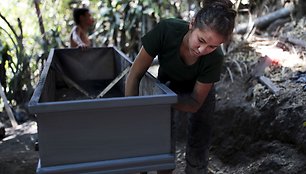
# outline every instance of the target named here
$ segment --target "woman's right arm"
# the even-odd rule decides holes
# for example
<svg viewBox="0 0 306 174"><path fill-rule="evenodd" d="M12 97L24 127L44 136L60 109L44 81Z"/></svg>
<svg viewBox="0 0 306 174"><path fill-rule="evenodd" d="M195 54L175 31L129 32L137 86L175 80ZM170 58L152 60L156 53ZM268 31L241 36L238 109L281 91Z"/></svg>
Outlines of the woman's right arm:
<svg viewBox="0 0 306 174"><path fill-rule="evenodd" d="M126 80L125 87L125 96L135 96L139 95L139 84L142 78L148 69L150 67L153 60L153 57L149 55L147 51L142 46L136 58L131 67L130 71Z"/></svg>

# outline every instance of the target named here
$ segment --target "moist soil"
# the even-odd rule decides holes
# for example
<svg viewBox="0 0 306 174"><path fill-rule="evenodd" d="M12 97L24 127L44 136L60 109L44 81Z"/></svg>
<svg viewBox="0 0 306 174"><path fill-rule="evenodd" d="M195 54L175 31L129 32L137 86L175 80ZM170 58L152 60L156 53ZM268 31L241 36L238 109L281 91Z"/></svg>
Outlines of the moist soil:
<svg viewBox="0 0 306 174"><path fill-rule="evenodd" d="M292 25L287 24L278 37L271 37L262 33L256 36L246 42L236 38L228 48L224 70L220 81L215 85L217 101L213 139L210 154L209 172L215 174L301 174L306 172L306 97L305 82L302 77L306 74L306 67L305 48L287 42L279 41L282 34L292 30ZM1 113L0 120L4 125L6 134L0 142L0 174L31 174L35 173L39 157L38 153L35 149L35 143L37 139L37 125L33 116L28 116L26 122L22 123L15 129L11 128L6 113ZM185 163L185 126L184 121L187 117L182 115L179 135L177 140L176 161L177 166L174 173L183 174ZM259 75L254 77L258 72L258 64L266 57L273 59L272 63L265 67ZM272 88L260 80L260 75L267 78L277 88ZM288 65L289 60L297 60L295 64ZM279 59L282 55L286 55L285 58ZM273 50L278 54L272 55ZM304 21L301 26L306 26ZM299 37L305 41L306 38ZM269 52L264 52L265 48Z"/></svg>

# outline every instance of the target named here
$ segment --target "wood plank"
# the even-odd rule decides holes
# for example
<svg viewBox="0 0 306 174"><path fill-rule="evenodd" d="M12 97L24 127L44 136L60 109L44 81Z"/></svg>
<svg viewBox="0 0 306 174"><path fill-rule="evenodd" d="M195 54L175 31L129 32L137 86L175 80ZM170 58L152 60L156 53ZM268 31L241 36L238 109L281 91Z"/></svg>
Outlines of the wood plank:
<svg viewBox="0 0 306 174"><path fill-rule="evenodd" d="M305 48L306 48L306 42L303 40L296 38L291 37L287 37L287 41L293 44L301 46Z"/></svg>
<svg viewBox="0 0 306 174"><path fill-rule="evenodd" d="M260 76L259 78L259 82L260 82L266 86L275 94L277 94L280 90L280 88L275 84L267 77L263 76Z"/></svg>
<svg viewBox="0 0 306 174"><path fill-rule="evenodd" d="M102 98L115 84L125 75L129 72L130 68L129 65L125 70L120 73L108 86L95 98Z"/></svg>
<svg viewBox="0 0 306 174"><path fill-rule="evenodd" d="M54 63L54 66L53 66L56 71L61 74L63 79L67 84L72 86L82 93L86 96L90 98L92 98L86 90L85 90L70 78L65 74L61 67L56 60Z"/></svg>
<svg viewBox="0 0 306 174"><path fill-rule="evenodd" d="M12 110L10 106L9 105L7 98L4 92L3 88L1 84L1 81L0 83L0 95L3 100L5 108L6 111L10 120L12 126L14 129L17 125L18 127L18 124L15 118Z"/></svg>

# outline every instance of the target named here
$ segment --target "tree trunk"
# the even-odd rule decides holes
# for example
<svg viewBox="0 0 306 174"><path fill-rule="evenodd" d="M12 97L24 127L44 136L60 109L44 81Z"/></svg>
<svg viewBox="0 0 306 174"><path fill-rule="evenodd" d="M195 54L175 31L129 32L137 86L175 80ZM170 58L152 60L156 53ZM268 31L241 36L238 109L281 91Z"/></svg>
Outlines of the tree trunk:
<svg viewBox="0 0 306 174"><path fill-rule="evenodd" d="M234 32L238 34L242 34L246 33L249 27L254 27L262 28L266 27L272 22L280 18L283 18L289 16L292 11L293 13L294 7L292 6L288 6L290 7L283 8L266 15L258 18L253 21L253 25L251 26L248 24L250 23L245 23L241 24L236 27Z"/></svg>
<svg viewBox="0 0 306 174"><path fill-rule="evenodd" d="M44 43L44 50L47 50L47 44L48 46L47 40L45 35L45 31L44 27L43 20L39 5L39 0L34 0L34 1L36 12L38 19L40 29L40 33L41 32Z"/></svg>
<svg viewBox="0 0 306 174"><path fill-rule="evenodd" d="M8 48L8 46L5 46L1 53L2 59L0 66L0 74L1 84L4 88L5 92L7 92L6 89L7 85L7 81L6 72L5 65L9 58L9 56L7 52Z"/></svg>

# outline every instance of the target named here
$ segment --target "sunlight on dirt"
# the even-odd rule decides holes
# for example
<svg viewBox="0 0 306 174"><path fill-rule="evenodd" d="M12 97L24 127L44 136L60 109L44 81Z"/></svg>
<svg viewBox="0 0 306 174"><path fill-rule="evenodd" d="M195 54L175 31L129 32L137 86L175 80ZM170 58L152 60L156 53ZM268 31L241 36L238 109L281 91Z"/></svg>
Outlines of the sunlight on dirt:
<svg viewBox="0 0 306 174"><path fill-rule="evenodd" d="M306 60L301 59L300 57L301 56L296 53L290 53L289 51L285 51L282 49L275 46L275 44L266 46L256 45L256 43L251 44L251 46L256 49L254 50L259 53L263 56L268 56L272 61L274 63L280 64L281 66L290 68L294 71L300 70L301 71L305 71L306 69Z"/></svg>
<svg viewBox="0 0 306 174"><path fill-rule="evenodd" d="M37 132L37 123L35 122L26 122L26 123L18 125L15 129L11 127L10 128L6 128L6 131L7 137L2 140L4 142L8 140L12 139L19 135L30 134L36 134Z"/></svg>

